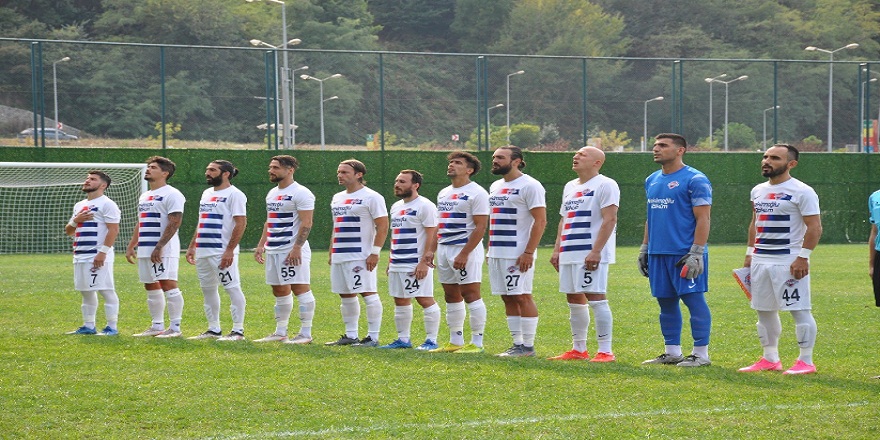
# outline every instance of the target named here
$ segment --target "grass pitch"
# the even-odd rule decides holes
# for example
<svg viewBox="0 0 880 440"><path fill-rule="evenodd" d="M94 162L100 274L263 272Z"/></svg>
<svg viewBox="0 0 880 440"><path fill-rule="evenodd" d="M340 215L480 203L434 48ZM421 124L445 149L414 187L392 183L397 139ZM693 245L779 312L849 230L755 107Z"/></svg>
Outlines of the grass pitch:
<svg viewBox="0 0 880 440"><path fill-rule="evenodd" d="M120 302L120 337L109 338L62 335L80 325L80 295L73 290L70 255L0 256L0 357L3 371L0 375L0 437L5 438L524 438L880 438L880 380L871 378L880 374L880 311L874 307L866 263L867 245L820 245L813 258L814 313L820 330L814 356L819 373L793 378L776 373L742 374L735 369L752 363L762 354L755 332L756 317L729 272L742 264L744 246L712 246L709 302L713 313L712 366L694 369L639 364L661 353L663 345L657 322L658 309L635 265L637 248L618 248L618 263L611 268L609 295L615 320L614 343L617 363L552 362L543 359L570 349L568 310L548 260L550 249L541 249L534 290L540 313L536 359L503 359L492 356L511 345L500 299L488 295L488 277L482 289L489 311L485 355L461 355L322 346L342 333L338 296L330 294L326 253L315 252L312 268L317 306L314 330L315 343L310 346L132 338L149 324L143 288L137 281L136 268L117 255L116 278ZM250 253L242 253L241 267L248 303L246 327L247 339L257 339L274 331L272 295ZM184 336L199 334L206 326L194 268L181 261L181 287L186 298ZM782 360L787 368L797 356L792 319L783 313ZM379 287L385 310L381 343L394 340L393 308L381 274ZM417 305L412 338L419 343L425 336ZM221 290L224 331L229 331L228 299ZM690 351L688 328L685 323L684 350ZM588 348L595 353L595 337L591 330ZM443 319L440 341L449 338ZM102 307L98 310L98 327L104 326ZM291 331L299 326L294 310ZM434 293L443 307L439 284Z"/></svg>

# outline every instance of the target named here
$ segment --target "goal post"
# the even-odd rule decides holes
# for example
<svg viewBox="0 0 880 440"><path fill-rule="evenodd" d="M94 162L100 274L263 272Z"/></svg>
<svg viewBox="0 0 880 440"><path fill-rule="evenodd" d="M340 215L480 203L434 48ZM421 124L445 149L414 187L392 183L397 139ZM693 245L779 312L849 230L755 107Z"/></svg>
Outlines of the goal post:
<svg viewBox="0 0 880 440"><path fill-rule="evenodd" d="M103 163L53 163L31 162L0 162L0 254L49 253L71 252L73 240L64 233L64 226L71 216L74 204L86 197L81 189L89 170L102 170L111 177L111 185L104 193L116 203L122 212L120 231L115 244L116 252L123 252L132 235L137 217L135 213L139 197L148 188L144 176L147 164Z"/></svg>

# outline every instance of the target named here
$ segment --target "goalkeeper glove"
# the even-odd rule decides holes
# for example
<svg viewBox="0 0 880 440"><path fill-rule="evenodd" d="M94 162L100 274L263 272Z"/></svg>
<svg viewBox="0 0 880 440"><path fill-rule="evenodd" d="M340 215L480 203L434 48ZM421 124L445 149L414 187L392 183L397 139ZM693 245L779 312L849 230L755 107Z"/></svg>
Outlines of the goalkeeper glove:
<svg viewBox="0 0 880 440"><path fill-rule="evenodd" d="M648 244L642 244L639 250L638 263L639 271L644 277L648 277Z"/></svg>
<svg viewBox="0 0 880 440"><path fill-rule="evenodd" d="M705 245L699 245L693 244L691 247L689 252L676 263L676 267L682 267L681 274L680 274L682 278L694 279L701 275L704 271L703 255L705 250Z"/></svg>

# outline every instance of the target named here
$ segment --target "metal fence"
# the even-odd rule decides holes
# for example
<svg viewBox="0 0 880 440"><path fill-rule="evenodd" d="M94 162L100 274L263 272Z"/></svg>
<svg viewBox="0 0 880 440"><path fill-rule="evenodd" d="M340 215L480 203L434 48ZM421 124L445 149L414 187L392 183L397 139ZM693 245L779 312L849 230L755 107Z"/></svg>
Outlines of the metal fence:
<svg viewBox="0 0 880 440"><path fill-rule="evenodd" d="M31 126L53 128L57 115L65 131L81 135L78 144L86 147L97 139L116 139L122 147L126 140L152 138L164 148L174 139L222 142L284 148L271 128L283 126L281 107L288 106L295 129L291 136L295 148L316 148L325 145L362 146L369 142L377 148L465 148L485 150L507 140L509 125L512 142L536 150L567 150L589 143L620 151L640 151L642 136L671 131L680 133L701 150L754 150L766 142L782 141L797 144L808 151L844 150L866 151L861 128L880 113L875 77L880 76L880 62L832 61L812 52L804 52L805 60L693 59L657 59L328 51L288 48L289 70L282 70L278 51L247 47L219 47L38 40L1 38L0 47L0 105L22 110L0 121L0 132L5 138ZM54 145L54 139L36 137L19 141L37 146ZM290 101L282 101L281 86L289 89ZM833 141L828 145L829 119Z"/></svg>

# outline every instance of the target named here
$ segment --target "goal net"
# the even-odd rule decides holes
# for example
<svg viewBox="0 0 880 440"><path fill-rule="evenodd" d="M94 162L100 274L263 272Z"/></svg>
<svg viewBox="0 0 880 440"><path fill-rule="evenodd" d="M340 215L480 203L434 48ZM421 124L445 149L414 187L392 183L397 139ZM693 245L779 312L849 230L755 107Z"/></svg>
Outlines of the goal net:
<svg viewBox="0 0 880 440"><path fill-rule="evenodd" d="M104 193L116 202L122 212L120 231L115 244L116 251L123 253L134 230L136 218L135 211L140 194L148 189L143 178L147 164L64 163L0 162L0 254L71 252L72 238L64 234L64 225L69 221L75 203L87 197L81 189L89 170L102 170L111 177L111 185Z"/></svg>

